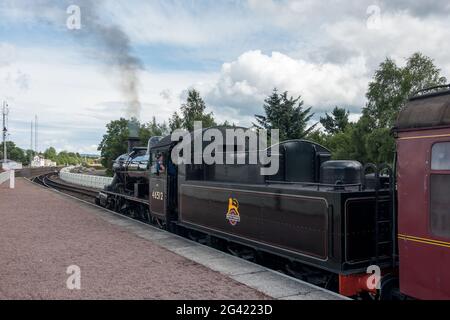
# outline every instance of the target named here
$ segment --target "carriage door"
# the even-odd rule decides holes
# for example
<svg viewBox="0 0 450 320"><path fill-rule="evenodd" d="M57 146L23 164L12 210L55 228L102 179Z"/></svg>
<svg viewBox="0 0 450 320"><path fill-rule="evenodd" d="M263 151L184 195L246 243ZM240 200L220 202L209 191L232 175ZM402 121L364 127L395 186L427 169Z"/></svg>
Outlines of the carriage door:
<svg viewBox="0 0 450 320"><path fill-rule="evenodd" d="M429 247L430 257L430 263L435 264L437 269L434 275L430 274L433 280L433 290L440 293L437 299L450 299L450 277L449 273L450 259L450 141L442 141L433 144L431 150L431 165L429 195L429 236L426 242Z"/></svg>
<svg viewBox="0 0 450 320"><path fill-rule="evenodd" d="M166 202L167 194L167 152L164 150L153 150L151 154L151 160L150 183L150 210L152 215L156 216L161 219L166 220L167 200Z"/></svg>

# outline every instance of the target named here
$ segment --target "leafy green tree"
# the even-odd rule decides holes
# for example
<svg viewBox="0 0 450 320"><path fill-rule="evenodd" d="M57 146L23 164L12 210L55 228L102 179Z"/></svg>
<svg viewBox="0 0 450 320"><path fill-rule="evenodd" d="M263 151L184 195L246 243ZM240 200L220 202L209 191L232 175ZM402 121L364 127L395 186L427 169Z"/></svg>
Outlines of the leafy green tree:
<svg viewBox="0 0 450 320"><path fill-rule="evenodd" d="M72 165L73 163L72 159L71 159L66 151L62 151L58 153L57 159L56 161L58 165Z"/></svg>
<svg viewBox="0 0 450 320"><path fill-rule="evenodd" d="M224 127L235 128L237 127L235 123L231 123L227 120L226 119L223 123L219 124L219 126Z"/></svg>
<svg viewBox="0 0 450 320"><path fill-rule="evenodd" d="M354 128L348 126L344 131L336 133L336 134L331 136L327 135L327 139L325 145L328 149L332 150L332 158L336 160L361 159L356 156L355 153L356 150L354 145L352 145L352 141L354 137Z"/></svg>
<svg viewBox="0 0 450 320"><path fill-rule="evenodd" d="M112 162L119 156L127 152L127 142L129 134L128 124L128 120L122 118L119 120L115 120L106 125L107 131L99 145L98 149L101 153L102 160L101 161L102 165L110 171L112 167Z"/></svg>
<svg viewBox="0 0 450 320"><path fill-rule="evenodd" d="M25 165L29 165L31 160L33 159L36 154L36 152L30 149L27 149L25 152L25 159L23 163Z"/></svg>
<svg viewBox="0 0 450 320"><path fill-rule="evenodd" d="M113 161L119 156L128 152L129 120L123 119L111 121L106 127L107 131L97 149L101 152L101 164L107 169L108 173L111 173L112 165ZM146 147L150 137L155 136L163 136L169 133L166 123L159 124L153 116L153 120L145 124L139 124L139 133L140 145ZM69 154L69 158L74 156Z"/></svg>
<svg viewBox="0 0 450 320"><path fill-rule="evenodd" d="M408 98L418 90L433 86L445 84L447 80L440 75L440 70L434 64L432 59L416 52L408 58L404 67L397 66L392 59L387 58L376 71L366 94L368 101L363 110L361 118L354 124L350 123L344 130L336 133L333 121L326 120L325 124L333 124L329 127L323 125L329 134L325 135L315 134L314 139L322 139L322 143L332 151L334 159L356 159L363 163L371 162L376 163L392 163L395 149L395 141L391 134L391 129L395 124L399 112L406 102Z"/></svg>
<svg viewBox="0 0 450 320"><path fill-rule="evenodd" d="M182 119L177 112L174 112L172 116L169 120L169 127L171 131L172 132L178 129L184 128L183 127L183 121Z"/></svg>
<svg viewBox="0 0 450 320"><path fill-rule="evenodd" d="M59 152L56 157L56 161L58 165L78 165L83 163L83 158L77 153L72 152L68 152L63 150L64 151ZM47 158L45 157L45 153L44 152L44 157Z"/></svg>
<svg viewBox="0 0 450 320"><path fill-rule="evenodd" d="M156 136L164 136L168 134L169 130L166 123L161 123L163 124L157 123L155 116L154 118L153 116L152 121L151 121L145 124L141 125L139 134L141 142L147 142L151 137Z"/></svg>
<svg viewBox="0 0 450 320"><path fill-rule="evenodd" d="M349 123L349 111L343 108L340 108L336 106L333 110L330 116L327 112L324 117L320 117L320 122L324 128L325 132L329 134L336 134L345 130Z"/></svg>
<svg viewBox="0 0 450 320"><path fill-rule="evenodd" d="M440 69L435 66L432 59L420 53L415 53L407 59L405 68L397 66L393 60L388 58L383 62L375 73L372 81L369 85L367 96L368 102L363 111L370 118L372 129L377 128L386 128L394 126L399 112L407 100L410 95L419 90L429 87L446 84L447 79L440 75Z"/></svg>
<svg viewBox="0 0 450 320"><path fill-rule="evenodd" d="M314 142L326 147L328 146L328 144L330 136L324 132L320 130L314 130L307 135L306 139L310 141Z"/></svg>
<svg viewBox="0 0 450 320"><path fill-rule="evenodd" d="M342 160L354 159L364 163L372 162L373 163L392 163L395 149L395 142L390 132L390 128L379 128L371 129L371 121L367 116L363 115L356 123L349 123L343 131L332 134L327 134L318 130L315 131L309 135L309 139L326 147L331 150L333 159Z"/></svg>
<svg viewBox="0 0 450 320"><path fill-rule="evenodd" d="M304 102L301 100L301 96L297 97L298 98L289 97L287 91L281 94L279 94L277 89L275 88L270 96L265 99L264 110L266 115L255 115L257 123L253 124L258 128L267 130L278 129L279 131L281 141L292 139L300 139L306 137L309 133L313 131L317 124L309 127L308 123L314 115L311 111L311 107L304 109L303 106Z"/></svg>
<svg viewBox="0 0 450 320"><path fill-rule="evenodd" d="M204 101L201 97L199 92L194 89L188 90L188 95L186 103L183 104L180 109L181 117L176 111L173 115L169 122L170 129L173 131L180 128L185 129L189 131L193 131L195 121L201 121L204 128L215 126L216 124L214 120L213 113L206 113L206 106Z"/></svg>
<svg viewBox="0 0 450 320"><path fill-rule="evenodd" d="M44 158L54 161L56 161L57 157L57 153L54 147L48 147L50 148L46 149L43 155L44 155Z"/></svg>
<svg viewBox="0 0 450 320"><path fill-rule="evenodd" d="M388 128L375 128L370 134L366 136L365 141L365 146L367 154L367 158L374 163L392 163L394 159L395 149L395 140L391 133L391 130Z"/></svg>
<svg viewBox="0 0 450 320"><path fill-rule="evenodd" d="M7 153L7 159L22 163L26 161L25 154L25 152L20 148L16 146L14 142L10 141L6 141ZM3 153L4 149L4 146L3 141L0 145L0 159L1 161L4 157Z"/></svg>

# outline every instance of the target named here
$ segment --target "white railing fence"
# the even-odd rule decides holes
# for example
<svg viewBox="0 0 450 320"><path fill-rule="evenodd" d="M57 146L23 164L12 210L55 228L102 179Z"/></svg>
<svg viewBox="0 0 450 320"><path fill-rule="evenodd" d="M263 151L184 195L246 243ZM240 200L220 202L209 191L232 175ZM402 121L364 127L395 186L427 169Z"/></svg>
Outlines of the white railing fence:
<svg viewBox="0 0 450 320"><path fill-rule="evenodd" d="M69 172L76 167L67 167L62 169L61 168L59 175L60 179L66 182L73 184L91 188L98 189L102 189L106 186L112 183L113 178L107 177L97 176L73 173Z"/></svg>
<svg viewBox="0 0 450 320"><path fill-rule="evenodd" d="M15 172L14 170L10 170L2 173L0 173L0 185L9 180L10 181L9 185L10 189L14 189L15 187Z"/></svg>

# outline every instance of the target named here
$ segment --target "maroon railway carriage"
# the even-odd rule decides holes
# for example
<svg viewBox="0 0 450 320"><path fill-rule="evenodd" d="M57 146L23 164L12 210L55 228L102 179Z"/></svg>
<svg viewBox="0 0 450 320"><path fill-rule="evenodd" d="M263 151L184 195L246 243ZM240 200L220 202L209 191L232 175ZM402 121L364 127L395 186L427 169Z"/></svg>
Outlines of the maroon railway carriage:
<svg viewBox="0 0 450 320"><path fill-rule="evenodd" d="M397 141L398 229L400 291L408 296L420 299L450 299L450 117L450 90L441 92L424 94L412 98L401 112L395 129Z"/></svg>

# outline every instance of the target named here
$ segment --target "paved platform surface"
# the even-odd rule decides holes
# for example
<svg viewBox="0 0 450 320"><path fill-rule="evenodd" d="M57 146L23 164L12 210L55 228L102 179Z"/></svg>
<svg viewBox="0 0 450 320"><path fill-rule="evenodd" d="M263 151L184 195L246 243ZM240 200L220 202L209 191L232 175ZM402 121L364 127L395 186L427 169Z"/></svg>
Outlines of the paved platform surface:
<svg viewBox="0 0 450 320"><path fill-rule="evenodd" d="M16 190L8 190L5 185L0 185L0 299L271 299L342 299L342 297L305 283L177 236L151 227L43 188L23 179L16 179ZM69 276L66 272L70 265L79 265L81 272L81 290L69 290L65 284Z"/></svg>

